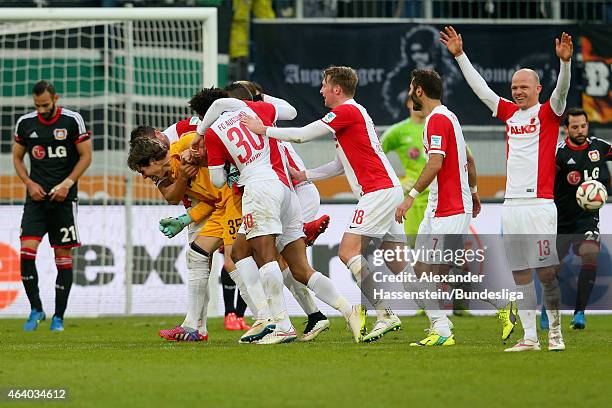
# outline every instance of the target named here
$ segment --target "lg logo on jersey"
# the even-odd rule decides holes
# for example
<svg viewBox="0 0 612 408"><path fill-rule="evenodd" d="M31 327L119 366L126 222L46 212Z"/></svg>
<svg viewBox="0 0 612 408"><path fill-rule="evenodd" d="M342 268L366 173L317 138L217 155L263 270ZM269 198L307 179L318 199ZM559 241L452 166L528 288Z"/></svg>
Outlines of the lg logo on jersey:
<svg viewBox="0 0 612 408"><path fill-rule="evenodd" d="M65 146L55 146L57 147L48 146L46 151L43 146L37 145L32 148L31 153L32 157L39 160L44 159L48 153L49 158L62 158L67 157L67 150Z"/></svg>

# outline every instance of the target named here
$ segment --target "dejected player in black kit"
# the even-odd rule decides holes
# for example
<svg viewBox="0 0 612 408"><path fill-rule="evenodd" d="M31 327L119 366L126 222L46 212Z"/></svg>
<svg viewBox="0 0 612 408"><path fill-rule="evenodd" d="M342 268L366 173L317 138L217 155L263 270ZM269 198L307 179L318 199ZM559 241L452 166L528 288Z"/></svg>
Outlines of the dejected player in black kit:
<svg viewBox="0 0 612 408"><path fill-rule="evenodd" d="M570 326L575 329L584 329L586 324L584 313L596 279L597 259L599 252L599 211L585 211L576 202L576 190L580 184L588 180L598 180L609 190L610 186L610 174L606 162L612 159L611 144L601 139L588 136L589 127L587 114L581 108L569 108L563 122L569 137L557 145L556 160L557 168L554 193L558 216L557 248L560 261L566 256L571 246L575 254L581 257L582 263L577 286L577 294L574 314ZM547 321L541 321L542 328L547 328Z"/></svg>
<svg viewBox="0 0 612 408"><path fill-rule="evenodd" d="M13 149L13 161L16 172L27 188L26 200L21 225L21 276L31 307L31 313L23 329L27 331L35 330L45 316L39 294L38 277L35 262L37 250L43 236L48 233L50 244L54 248L55 260L58 272L55 289L55 312L50 326L51 330L60 331L64 328L63 319L73 279L72 258L71 249L80 245L76 222L77 200L77 181L91 163L92 149L90 135L80 114L57 105L59 97L51 84L46 81L39 81L33 88L33 99L36 110L20 117L16 122ZM24 157L27 152L30 159L30 172L25 168Z"/></svg>

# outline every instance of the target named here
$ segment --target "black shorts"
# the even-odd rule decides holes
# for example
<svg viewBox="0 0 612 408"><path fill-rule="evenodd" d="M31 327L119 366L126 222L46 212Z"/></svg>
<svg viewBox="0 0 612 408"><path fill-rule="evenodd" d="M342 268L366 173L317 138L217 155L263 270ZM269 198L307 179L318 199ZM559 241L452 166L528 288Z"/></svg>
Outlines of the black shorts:
<svg viewBox="0 0 612 408"><path fill-rule="evenodd" d="M599 245L600 240L599 225L598 219L591 218L577 219L576 222L570 225L558 226L557 243L557 251L560 260L566 256L569 251L569 248L573 246L574 253L578 253L580 245L587 243Z"/></svg>
<svg viewBox="0 0 612 408"><path fill-rule="evenodd" d="M54 202L50 201L30 201L25 203L21 226L21 240L31 239L40 241L45 234L48 233L51 246L55 248L69 248L80 246L80 242L76 224L77 202L75 201Z"/></svg>

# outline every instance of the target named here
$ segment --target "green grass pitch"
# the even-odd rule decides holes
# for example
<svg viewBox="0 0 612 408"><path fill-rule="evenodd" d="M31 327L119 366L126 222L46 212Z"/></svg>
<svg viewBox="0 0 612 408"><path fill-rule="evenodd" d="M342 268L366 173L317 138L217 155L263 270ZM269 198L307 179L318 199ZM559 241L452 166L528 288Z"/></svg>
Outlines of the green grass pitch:
<svg viewBox="0 0 612 408"><path fill-rule="evenodd" d="M445 348L409 348L409 341L422 338L427 323L425 317L403 317L403 331L391 333L378 342L370 344L353 344L342 319L332 319L332 328L313 342L266 346L237 344L238 333L223 331L221 318L209 321L210 341L203 343L177 343L164 341L157 336L157 329L173 326L179 317L145 317L67 319L65 333L50 333L48 319L33 333L24 333L21 328L24 320L0 320L0 387L4 393L11 388L63 388L68 390L68 400L44 405L87 407L153 407L179 404L206 407L410 407L414 406L553 407L609 406L612 393L612 316L587 316L587 330L579 332L568 329L569 317L564 316L566 352L554 353L546 351L546 336L541 334L542 352L503 353L504 346L498 338L499 327L494 317L476 317L454 318L457 346ZM42 403L10 402L2 395L0 406L28 406ZM295 317L293 323L301 329L302 318ZM511 340L516 340L522 331L518 326Z"/></svg>

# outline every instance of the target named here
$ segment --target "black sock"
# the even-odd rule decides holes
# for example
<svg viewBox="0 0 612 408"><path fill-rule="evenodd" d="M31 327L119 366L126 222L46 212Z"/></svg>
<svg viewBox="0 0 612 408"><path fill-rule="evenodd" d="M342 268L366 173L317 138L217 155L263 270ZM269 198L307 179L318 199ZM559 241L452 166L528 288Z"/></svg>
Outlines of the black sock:
<svg viewBox="0 0 612 408"><path fill-rule="evenodd" d="M38 276L35 261L36 251L29 248L21 248L21 259L20 261L22 281L31 306L32 310L42 311L42 303L39 295L38 280Z"/></svg>
<svg viewBox="0 0 612 408"><path fill-rule="evenodd" d="M308 320L311 321L316 321L323 320L327 319L326 316L319 311L318 311L308 315Z"/></svg>
<svg viewBox="0 0 612 408"><path fill-rule="evenodd" d="M585 263L583 262L578 280L577 287L577 295L576 299L575 312L581 311L585 311L588 301L595 283L596 277L596 272L597 264Z"/></svg>
<svg viewBox="0 0 612 408"><path fill-rule="evenodd" d="M64 313L66 309L69 295L73 281L72 257L67 256L63 257L56 257L55 259L58 272L55 289L55 312L54 316L56 316L63 319Z"/></svg>
<svg viewBox="0 0 612 408"><path fill-rule="evenodd" d="M240 294L239 290L238 292L236 306L236 313L237 317L244 317L244 316L247 306L246 302L245 302Z"/></svg>
<svg viewBox="0 0 612 408"><path fill-rule="evenodd" d="M236 287L234 282L229 275L229 274L224 267L221 271L221 281L223 292L223 296L225 308L225 313L226 317L229 313L235 313L234 302L234 295Z"/></svg>

